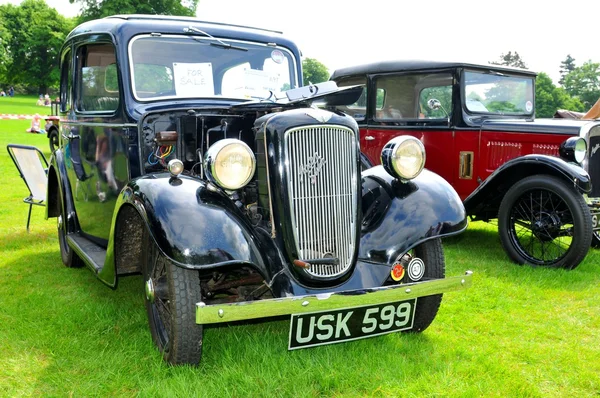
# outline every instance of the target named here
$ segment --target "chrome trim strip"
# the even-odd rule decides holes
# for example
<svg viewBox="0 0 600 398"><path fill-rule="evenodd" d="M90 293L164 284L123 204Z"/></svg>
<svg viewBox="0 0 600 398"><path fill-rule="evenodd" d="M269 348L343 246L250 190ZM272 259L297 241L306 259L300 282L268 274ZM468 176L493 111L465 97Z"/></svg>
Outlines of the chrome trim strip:
<svg viewBox="0 0 600 398"><path fill-rule="evenodd" d="M298 296L232 303L226 303L210 305L200 302L196 304L196 324L211 324L236 321L320 311L331 310L398 301L465 289L471 286L472 280L472 271L466 271L464 275L429 281L366 289L361 289L313 295Z"/></svg>
<svg viewBox="0 0 600 398"><path fill-rule="evenodd" d="M108 123L98 122L82 121L64 120L60 120L61 123L67 123L71 125L86 126L111 127L109 128L122 127L129 127L137 129L138 125L135 123Z"/></svg>

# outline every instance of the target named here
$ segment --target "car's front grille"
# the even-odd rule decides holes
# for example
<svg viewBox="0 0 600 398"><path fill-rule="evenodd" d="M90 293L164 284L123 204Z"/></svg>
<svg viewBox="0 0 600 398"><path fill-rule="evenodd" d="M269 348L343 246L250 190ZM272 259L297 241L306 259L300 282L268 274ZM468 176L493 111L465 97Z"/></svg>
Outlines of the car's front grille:
<svg viewBox="0 0 600 398"><path fill-rule="evenodd" d="M357 214L357 153L355 133L350 129L339 126L322 125L298 128L287 131L285 137L286 163L286 175L296 247L300 260L311 260L329 258L338 260L337 264L333 261L318 263L313 262L307 272L313 276L327 278L341 275L350 268L355 247Z"/></svg>
<svg viewBox="0 0 600 398"><path fill-rule="evenodd" d="M600 197L600 125L591 129L589 134L588 149L588 165L587 170L590 176L592 183L592 191L589 196L592 197Z"/></svg>

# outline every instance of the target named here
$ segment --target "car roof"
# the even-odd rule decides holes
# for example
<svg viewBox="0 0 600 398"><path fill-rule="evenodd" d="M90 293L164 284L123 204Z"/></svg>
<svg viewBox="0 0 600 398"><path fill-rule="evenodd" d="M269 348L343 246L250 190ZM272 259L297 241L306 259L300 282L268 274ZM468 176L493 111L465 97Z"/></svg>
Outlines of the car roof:
<svg viewBox="0 0 600 398"><path fill-rule="evenodd" d="M115 15L82 23L71 31L67 37L66 41L82 34L109 33L121 40L128 40L134 35L146 33L177 34L183 34L183 28L192 26L215 37L237 39L267 43L274 43L281 46L295 48L296 46L293 42L286 38L278 31L224 23L203 21L197 18L190 17L131 14L129 15Z"/></svg>
<svg viewBox="0 0 600 398"><path fill-rule="evenodd" d="M401 71L420 71L444 69L463 68L486 70L490 70L535 76L537 73L529 70L498 65L476 64L472 63L448 61L420 60L388 60L386 61L376 62L347 67L342 68L335 70L331 76L332 80L342 77L370 74L398 72Z"/></svg>

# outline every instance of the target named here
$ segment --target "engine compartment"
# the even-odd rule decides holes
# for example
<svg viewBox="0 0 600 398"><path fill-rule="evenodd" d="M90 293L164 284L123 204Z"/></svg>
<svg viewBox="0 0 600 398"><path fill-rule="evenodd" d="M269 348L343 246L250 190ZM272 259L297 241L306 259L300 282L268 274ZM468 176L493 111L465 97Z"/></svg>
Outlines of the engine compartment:
<svg viewBox="0 0 600 398"><path fill-rule="evenodd" d="M168 162L173 159L180 159L184 165L184 175L209 181L205 175L203 163L206 152L211 146L223 139L237 139L248 145L256 156L257 170L252 180L244 187L238 190L225 192L233 202L248 218L253 225L271 228L266 177L266 162L264 154L264 141L255 128L255 121L260 117L273 112L267 111L252 111L233 113L229 109L217 108L204 108L200 110L173 110L156 112L145 115L140 124L140 152L143 174L167 171Z"/></svg>

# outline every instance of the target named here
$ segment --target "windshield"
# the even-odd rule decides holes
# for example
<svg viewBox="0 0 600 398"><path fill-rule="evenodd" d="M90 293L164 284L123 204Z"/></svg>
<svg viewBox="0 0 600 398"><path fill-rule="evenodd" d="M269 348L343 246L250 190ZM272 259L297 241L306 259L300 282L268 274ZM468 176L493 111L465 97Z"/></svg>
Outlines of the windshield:
<svg viewBox="0 0 600 398"><path fill-rule="evenodd" d="M493 74L489 73L466 71L464 75L464 82L465 104L468 111L472 113L479 113L505 115L529 115L533 114L534 105L533 104L534 92L533 77L520 77L512 76L496 73Z"/></svg>
<svg viewBox="0 0 600 398"><path fill-rule="evenodd" d="M280 97L282 92L298 86L293 55L287 49L270 45L214 39L202 36L137 36L130 44L129 51L134 98L142 101L169 98L200 98L266 99L273 95Z"/></svg>

